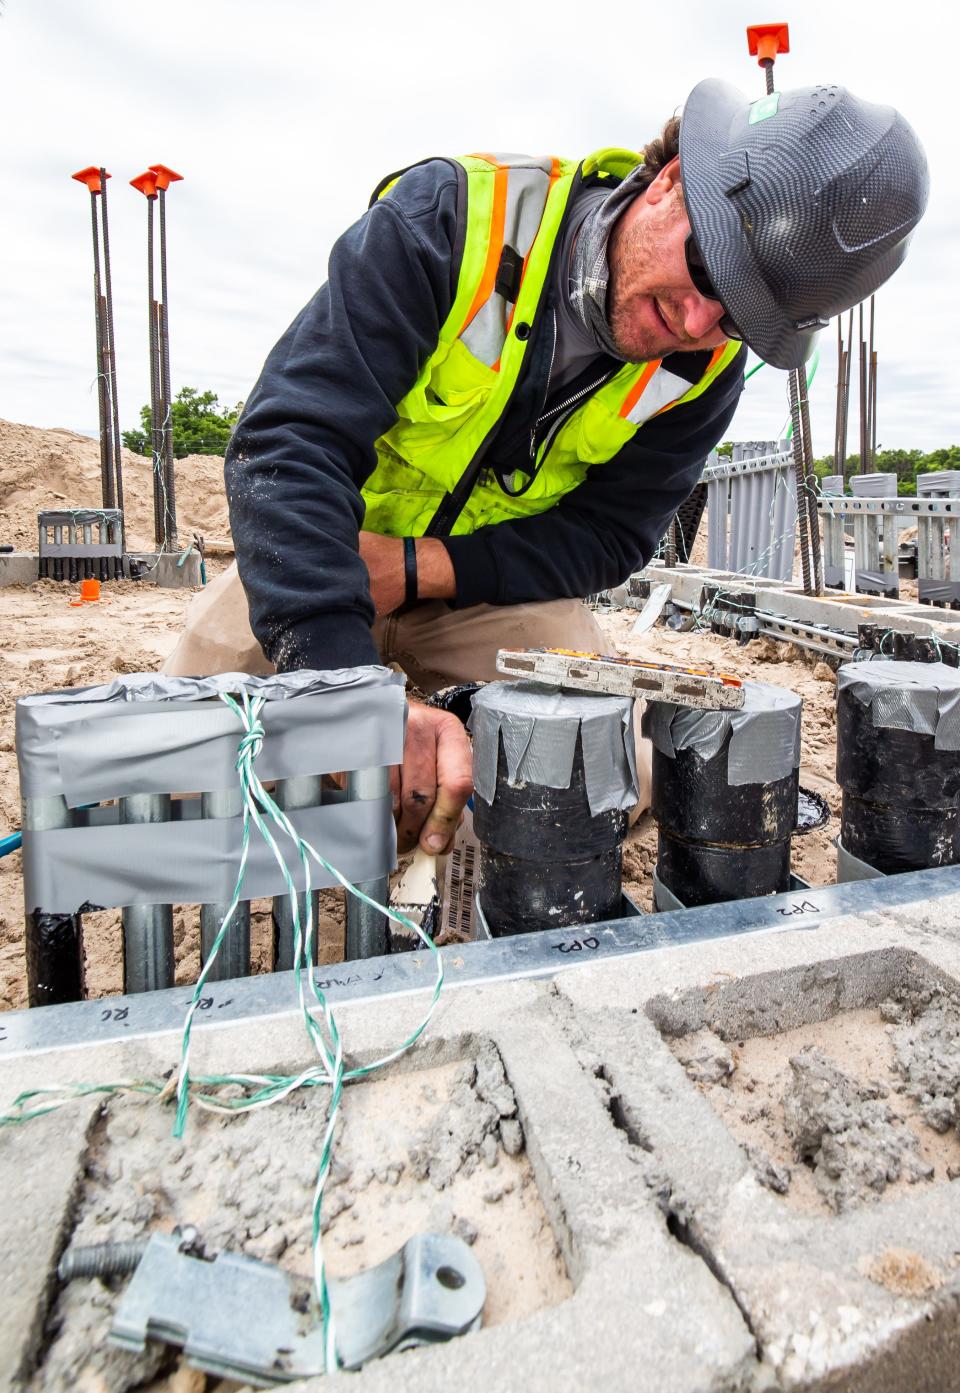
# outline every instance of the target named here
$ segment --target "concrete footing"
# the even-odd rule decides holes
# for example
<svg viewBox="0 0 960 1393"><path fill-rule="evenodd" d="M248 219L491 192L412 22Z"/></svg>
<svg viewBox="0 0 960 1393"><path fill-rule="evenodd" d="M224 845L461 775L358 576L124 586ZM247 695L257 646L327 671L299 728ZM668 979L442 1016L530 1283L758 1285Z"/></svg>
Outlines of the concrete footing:
<svg viewBox="0 0 960 1393"><path fill-rule="evenodd" d="M32 553L13 552L0 554L0 588L15 585L32 585L38 578L38 554Z"/></svg>
<svg viewBox="0 0 960 1393"><path fill-rule="evenodd" d="M200 571L200 555L191 549L181 561L182 553L129 553L124 558L124 572L129 575L129 562L133 560L141 565L143 581L165 588L196 588L201 584ZM38 554L15 552L0 555L0 588L17 585L31 585L38 580Z"/></svg>
<svg viewBox="0 0 960 1393"><path fill-rule="evenodd" d="M453 987L442 995L427 1034L394 1070L407 1074L496 1049L512 1089L534 1180L574 1291L559 1305L443 1345L388 1357L352 1378L357 1393L415 1393L522 1388L524 1392L723 1393L748 1390L945 1393L956 1388L960 1356L960 1183L940 1174L884 1199L838 1213L802 1212L761 1184L750 1158L670 1049L678 1037L707 1027L731 1046L877 1006L899 991L960 990L960 872L956 892L890 910L822 918L814 926L748 933L610 958L566 955L556 976ZM5 1258L0 1275L0 1387L15 1387L45 1357L42 1332L55 1288L55 1257L69 1239L69 1196L91 1164L91 1102L0 1133L0 1194L4 1195ZM25 1053L0 1061L0 1095L5 1105L22 1089L63 1082L158 1076L177 1062L180 1037L172 1031ZM292 1071L310 1059L290 977L291 1010L260 1018L209 1023L193 1035L191 1069L197 1073ZM422 991L338 1004L337 1017L350 1061L368 1061L392 1049L415 1025L428 997L431 973L425 961ZM885 1279L891 1253L921 1278L911 1283ZM224 1132L224 1167L236 1164L230 1155L230 1123ZM167 1176L168 1157L155 1156L156 1173ZM345 1117L350 1111L356 1083L344 1092ZM209 1175L209 1196L216 1209L216 1176ZM132 1130L127 1147L145 1144ZM105 1288L90 1283L102 1305Z"/></svg>

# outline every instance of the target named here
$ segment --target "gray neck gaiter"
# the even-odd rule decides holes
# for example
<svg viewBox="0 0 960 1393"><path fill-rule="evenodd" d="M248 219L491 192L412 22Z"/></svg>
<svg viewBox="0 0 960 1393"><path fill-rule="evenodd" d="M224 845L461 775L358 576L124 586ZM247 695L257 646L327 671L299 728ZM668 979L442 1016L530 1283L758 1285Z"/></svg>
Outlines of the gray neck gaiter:
<svg viewBox="0 0 960 1393"><path fill-rule="evenodd" d="M604 352L623 361L623 356L614 343L607 317L607 304L609 277L608 254L609 239L617 219L642 188L638 175L643 166L638 165L585 219L577 238L570 269L570 304Z"/></svg>

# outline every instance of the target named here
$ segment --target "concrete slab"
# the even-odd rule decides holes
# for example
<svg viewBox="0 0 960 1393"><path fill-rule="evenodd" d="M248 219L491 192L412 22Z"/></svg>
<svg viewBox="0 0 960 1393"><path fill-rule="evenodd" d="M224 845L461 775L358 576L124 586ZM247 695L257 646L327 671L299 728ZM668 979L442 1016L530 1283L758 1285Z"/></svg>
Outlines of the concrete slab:
<svg viewBox="0 0 960 1393"><path fill-rule="evenodd" d="M728 1286L758 1342L763 1365L779 1390L837 1387L846 1390L951 1389L960 1347L960 1189L955 1182L919 1186L906 1197L825 1218L793 1212L759 1183L747 1155L665 1045L665 1038L708 1027L727 1040L780 1031L882 1000L898 987L928 983L955 990L960 982L941 971L944 959L960 969L955 950L941 955L941 964L897 942L897 928L878 917L874 924L833 925L833 942L822 959L788 963L780 973L750 973L742 944L733 945L722 970L712 961L696 985L683 970L668 990L650 991L657 983L628 975L618 990L636 989L644 1000L636 1013L613 1009L611 992L593 972L568 976L562 984L587 1062L602 1059L602 1072L628 1135L637 1138L638 1160L661 1199L672 1231L693 1249ZM885 1262L903 1262L922 1278L911 1287L883 1276Z"/></svg>
<svg viewBox="0 0 960 1393"><path fill-rule="evenodd" d="M30 1375L43 1343L44 1325L55 1284L56 1266L69 1237L74 1197L82 1176L84 1154L100 1103L95 1099L82 1101L61 1115L40 1117L19 1129L7 1128L0 1132L0 1194L2 1198L2 1235L4 1259L0 1266L0 1391L16 1388Z"/></svg>
<svg viewBox="0 0 960 1393"><path fill-rule="evenodd" d="M38 556L34 553L13 552L0 554L0 587L33 584L38 578Z"/></svg>
<svg viewBox="0 0 960 1393"><path fill-rule="evenodd" d="M200 555L195 549L191 549L184 558L180 552L160 553L130 553L128 559L140 562L144 569L141 579L155 584L162 588L197 588L201 584L200 573Z"/></svg>
<svg viewBox="0 0 960 1393"><path fill-rule="evenodd" d="M699 1393L703 1391L844 1389L864 1393L953 1391L960 1343L960 1208L957 1183L919 1186L908 1195L832 1217L796 1212L760 1185L744 1150L672 1054L672 1038L707 1026L729 1039L776 1033L875 1004L897 988L918 983L949 988L960 982L959 894L905 909L826 917L804 927L758 932L601 959L564 955L564 971L552 977L466 985L442 996L426 1036L394 1069L408 1073L476 1057L492 1044L514 1092L531 1172L574 1291L563 1303L443 1346L392 1357L354 1377L360 1393L505 1388ZM179 1056L176 1031L25 1053L0 1064L0 1099L42 1082L161 1075ZM226 1020L195 1033L191 1067L198 1073L293 1071L310 1056L294 1009L262 1019ZM369 1062L394 1046L416 1024L432 983L426 971L423 991L338 1003L337 1016L351 1062ZM0 1193L36 1159L28 1127L0 1131ZM30 1195L19 1201L27 1217L6 1249L11 1282L24 1281L30 1262ZM912 1291L882 1277L885 1254L909 1254L924 1280ZM66 1150L64 1170L78 1173L82 1149ZM226 1128L224 1166L238 1163ZM0 1338L0 1364L15 1349ZM286 1127L277 1123L275 1146L283 1147ZM44 1277L53 1269L46 1249Z"/></svg>

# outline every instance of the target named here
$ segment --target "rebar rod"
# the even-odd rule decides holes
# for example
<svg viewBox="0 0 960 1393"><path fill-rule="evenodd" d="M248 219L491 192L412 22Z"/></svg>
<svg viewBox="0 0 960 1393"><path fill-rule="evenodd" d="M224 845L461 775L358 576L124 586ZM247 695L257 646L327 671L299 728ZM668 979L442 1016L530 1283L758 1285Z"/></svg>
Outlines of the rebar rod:
<svg viewBox="0 0 960 1393"><path fill-rule="evenodd" d="M148 354L150 389L150 440L153 493L154 537L158 550L162 549L163 529L162 476L162 459L160 429L161 412L160 397L159 346L157 328L157 305L155 291L154 209L155 197L147 193L147 290L148 312Z"/></svg>
<svg viewBox="0 0 960 1393"><path fill-rule="evenodd" d="M844 393L841 443L842 463L838 471L842 475L846 476L846 459L849 425L849 404L852 367L853 325L853 308L848 314L847 336L847 343L845 351Z"/></svg>
<svg viewBox="0 0 960 1393"><path fill-rule="evenodd" d="M873 389L875 362L874 340L875 318L875 295L871 295L869 311L869 350L867 364L867 429L866 437L870 471L876 471L875 448L875 399Z"/></svg>
<svg viewBox="0 0 960 1393"><path fill-rule="evenodd" d="M161 393L163 402L164 490L164 549L170 551L178 550L176 515L171 383L169 344L169 308L167 271L165 189L161 187L158 194L159 199L161 304L160 319L161 370Z"/></svg>
<svg viewBox="0 0 960 1393"><path fill-rule="evenodd" d="M158 550L163 550L165 509L164 496L165 485L163 447L163 405L160 369L160 306L158 300L152 299L150 307L150 351L151 391L154 404L152 410L152 465L154 496L155 538Z"/></svg>
<svg viewBox="0 0 960 1393"><path fill-rule="evenodd" d="M788 372L788 391L792 430L792 440L797 499L797 522L801 559L801 570L804 592L810 595L812 583L810 560L808 513L806 506L806 467L804 457L803 432L800 409L800 394L798 380L801 370L793 369Z"/></svg>
<svg viewBox="0 0 960 1393"><path fill-rule="evenodd" d="M834 450L834 473L843 473L843 467L839 457L842 413L842 397L844 364L843 359L842 315L837 315L837 374L835 412Z"/></svg>
<svg viewBox="0 0 960 1393"><path fill-rule="evenodd" d="M119 410L116 363L114 322L108 224L106 172L102 167L100 171L101 187L101 216L103 251L103 269L110 370L110 386L112 429L113 463L116 483L115 494L117 508L123 510L122 461L121 457L122 443L119 420Z"/></svg>
<svg viewBox="0 0 960 1393"><path fill-rule="evenodd" d="M110 445L111 439L104 368L103 319L97 193L90 190L94 273L95 313L97 368L97 380L100 446L102 503L104 508L115 507L115 490Z"/></svg>
<svg viewBox="0 0 960 1393"><path fill-rule="evenodd" d="M860 312L860 474L867 474L868 465L867 458L869 452L867 441L867 341L864 337L864 302L860 301Z"/></svg>
<svg viewBox="0 0 960 1393"><path fill-rule="evenodd" d="M805 367L798 370L798 387L800 394L800 412L805 470L804 491L804 504L807 514L814 594L823 595L823 574L819 519L815 503L816 493L816 479L813 470L813 452L809 408L809 389Z"/></svg>

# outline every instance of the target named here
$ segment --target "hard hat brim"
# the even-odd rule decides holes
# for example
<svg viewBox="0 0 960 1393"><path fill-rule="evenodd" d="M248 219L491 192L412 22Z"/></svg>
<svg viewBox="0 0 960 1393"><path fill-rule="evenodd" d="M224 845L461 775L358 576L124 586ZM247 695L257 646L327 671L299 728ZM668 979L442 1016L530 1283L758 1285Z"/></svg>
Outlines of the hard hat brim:
<svg viewBox="0 0 960 1393"><path fill-rule="evenodd" d="M683 108L680 132L680 174L689 221L705 267L725 309L749 347L770 365L783 369L800 368L813 351L817 329L800 329L777 303L756 264L737 203L738 186L750 175L742 154L731 150L731 129L737 117L741 122L749 98L730 84L710 78L695 86Z"/></svg>

